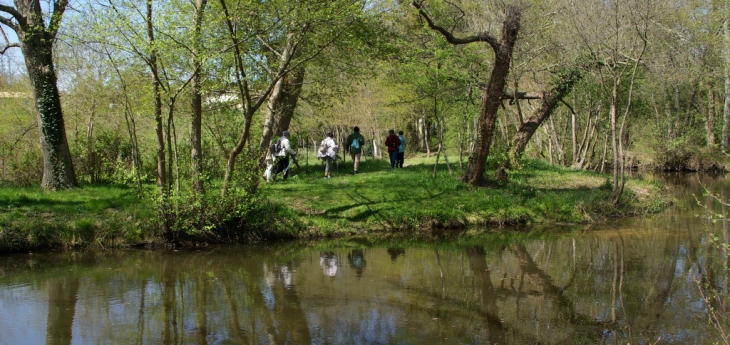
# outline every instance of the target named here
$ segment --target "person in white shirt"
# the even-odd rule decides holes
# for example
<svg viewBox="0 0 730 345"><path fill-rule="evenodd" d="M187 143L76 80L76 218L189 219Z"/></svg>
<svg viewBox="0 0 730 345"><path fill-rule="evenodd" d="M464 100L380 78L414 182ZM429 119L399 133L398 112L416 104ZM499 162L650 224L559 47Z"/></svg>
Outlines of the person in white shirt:
<svg viewBox="0 0 730 345"><path fill-rule="evenodd" d="M326 138L321 142L318 152L318 158L325 160L325 178L331 178L331 169L334 162L336 158L336 154L338 147L333 139L334 135L333 133L328 133Z"/></svg>
<svg viewBox="0 0 730 345"><path fill-rule="evenodd" d="M292 149L288 138L290 134L289 131L283 131L282 136L279 140L280 142L280 150L276 154L276 165L277 167L274 173L274 179L278 174L283 172L283 180L286 181L288 177L289 166L290 164L290 156L296 155L296 151Z"/></svg>

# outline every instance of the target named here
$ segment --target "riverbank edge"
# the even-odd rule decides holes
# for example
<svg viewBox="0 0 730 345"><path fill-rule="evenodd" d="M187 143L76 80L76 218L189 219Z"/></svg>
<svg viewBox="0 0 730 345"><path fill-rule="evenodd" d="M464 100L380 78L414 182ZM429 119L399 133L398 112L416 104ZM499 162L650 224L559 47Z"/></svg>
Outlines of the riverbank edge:
<svg viewBox="0 0 730 345"><path fill-rule="evenodd" d="M172 242L160 236L158 220L153 217L135 217L135 211L113 209L106 209L94 214L85 214L72 217L45 212L21 218L9 219L5 217L0 230L0 254L67 249L144 248L195 247L216 244L245 244L284 240L310 240L367 236L389 236L395 233L427 238L437 231L477 228L487 232L525 231L524 225L570 225L596 223L611 219L637 216L661 212L671 204L665 185L644 182L640 185L632 185L627 188L620 205L614 206L606 200L589 199L573 205L564 205L567 213L579 213L581 221L567 222L563 219L551 218L551 212L540 215L527 205L516 205L518 211L510 213L485 214L477 212L453 214L432 214L415 212L400 220L398 215L386 215L392 218L378 224L354 221L329 216L325 213L313 215L310 210L289 206L269 200L261 206L276 219L270 226L264 229L242 229L236 219L211 231L197 231L193 233L177 233ZM146 209L154 206L149 202L142 201L133 207ZM319 222L311 223L312 216L319 217ZM604 190L609 187L605 186L597 187Z"/></svg>

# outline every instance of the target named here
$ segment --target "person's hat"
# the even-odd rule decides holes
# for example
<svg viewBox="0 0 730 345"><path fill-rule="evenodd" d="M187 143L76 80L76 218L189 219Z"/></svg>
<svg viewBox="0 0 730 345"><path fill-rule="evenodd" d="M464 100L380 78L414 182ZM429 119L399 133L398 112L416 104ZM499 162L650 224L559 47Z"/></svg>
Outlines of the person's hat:
<svg viewBox="0 0 730 345"><path fill-rule="evenodd" d="M283 131L282 135L286 137L289 137L290 134L289 131Z"/></svg>

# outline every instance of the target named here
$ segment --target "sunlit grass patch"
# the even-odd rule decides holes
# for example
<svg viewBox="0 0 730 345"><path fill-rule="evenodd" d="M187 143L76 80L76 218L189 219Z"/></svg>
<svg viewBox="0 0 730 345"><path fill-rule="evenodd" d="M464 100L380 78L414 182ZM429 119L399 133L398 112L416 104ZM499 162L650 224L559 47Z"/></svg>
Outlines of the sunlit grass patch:
<svg viewBox="0 0 730 345"><path fill-rule="evenodd" d="M640 213L646 209L643 201L628 187L625 198L629 201L617 207L606 203L610 198L610 188L605 188L607 176L591 172L559 168L542 162L527 161L520 170L509 171L510 181L504 184L494 183L484 188L475 188L459 180L458 165L452 161L453 176L449 175L446 164L440 163L433 178L434 158L419 157L407 159L405 169L391 169L387 160L370 159L369 164L360 168L360 174L351 174L351 163L339 164L340 173L333 173L333 179L325 179L311 166L294 175L289 181L267 184L262 188L274 200L290 206L313 227L325 234L340 232L356 232L364 229L393 231L477 225L497 226L521 223L583 223L614 216ZM655 195L659 188L643 181L632 181L629 185L635 184L649 195ZM493 172L487 172L488 176L493 176Z"/></svg>

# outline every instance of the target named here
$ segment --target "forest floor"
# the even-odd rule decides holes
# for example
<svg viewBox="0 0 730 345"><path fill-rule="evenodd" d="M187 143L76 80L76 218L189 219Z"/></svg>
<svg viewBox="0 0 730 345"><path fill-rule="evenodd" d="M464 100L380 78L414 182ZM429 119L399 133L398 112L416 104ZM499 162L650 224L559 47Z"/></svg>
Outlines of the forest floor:
<svg viewBox="0 0 730 345"><path fill-rule="evenodd" d="M351 160L337 164L330 179L324 179L324 164L316 159L299 157L301 168L293 167L288 181L261 182L259 190L286 226L284 238L321 238L383 233L391 234L438 229L466 228L480 225L488 231L498 231L517 224L585 224L615 218L661 212L669 203L663 184L646 179L629 179L621 203L616 207L609 202L611 191L609 176L587 171L559 168L540 161L526 161L521 168L509 171L509 182L499 183L492 178L492 184L481 188L475 188L461 182L458 165L451 163L452 175L442 159L433 178L435 157L407 158L404 168L391 169L387 161L369 158L364 159L357 174L353 174ZM0 253L62 247L112 247L159 241L159 223L153 198L154 188L150 185L145 198L138 198L135 188L122 185L86 185L77 189L55 192L45 192L35 188L0 187ZM488 177L494 177L494 171L487 171ZM281 231L272 237L282 237Z"/></svg>

